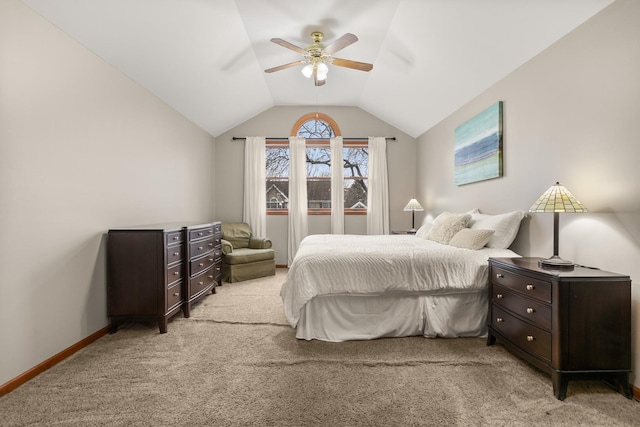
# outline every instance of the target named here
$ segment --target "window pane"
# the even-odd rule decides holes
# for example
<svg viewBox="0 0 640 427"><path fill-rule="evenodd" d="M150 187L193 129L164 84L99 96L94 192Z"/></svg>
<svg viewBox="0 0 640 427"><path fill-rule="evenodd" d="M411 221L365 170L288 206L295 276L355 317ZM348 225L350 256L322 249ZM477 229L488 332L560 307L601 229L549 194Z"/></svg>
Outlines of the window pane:
<svg viewBox="0 0 640 427"><path fill-rule="evenodd" d="M330 150L329 148L306 148L307 159L306 161L307 177L331 177Z"/></svg>
<svg viewBox="0 0 640 427"><path fill-rule="evenodd" d="M309 139L314 139L330 138L335 136L334 130L332 128L328 123L322 120L313 119L306 122L302 125L298 131L297 136L302 137Z"/></svg>
<svg viewBox="0 0 640 427"><path fill-rule="evenodd" d="M343 148L344 166L344 174L345 178L350 177L368 177L368 148L364 147L359 148Z"/></svg>
<svg viewBox="0 0 640 427"><path fill-rule="evenodd" d="M288 195L289 183L288 178L267 178L266 183L266 195L267 209L288 209L288 205L289 199Z"/></svg>
<svg viewBox="0 0 640 427"><path fill-rule="evenodd" d="M266 176L268 180L271 177L288 177L289 173L289 147L266 147Z"/></svg>
<svg viewBox="0 0 640 427"><path fill-rule="evenodd" d="M367 178L361 179L345 179L344 205L345 209L362 209L366 210L367 206Z"/></svg>
<svg viewBox="0 0 640 427"><path fill-rule="evenodd" d="M316 177L316 178L307 178L307 189L308 209L320 209L331 208L331 182L330 177L323 177L325 178Z"/></svg>

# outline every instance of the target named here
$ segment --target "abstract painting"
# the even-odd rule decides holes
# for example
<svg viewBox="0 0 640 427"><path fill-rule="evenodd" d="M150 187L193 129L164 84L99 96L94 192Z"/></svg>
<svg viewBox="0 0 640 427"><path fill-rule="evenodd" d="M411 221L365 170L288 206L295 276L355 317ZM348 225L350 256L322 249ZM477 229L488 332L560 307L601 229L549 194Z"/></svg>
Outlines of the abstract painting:
<svg viewBox="0 0 640 427"><path fill-rule="evenodd" d="M454 165L455 163L454 177L456 186L494 178L501 177L503 173L502 158L502 146L503 142L502 129L502 118L503 104L501 100L488 108L455 129Z"/></svg>

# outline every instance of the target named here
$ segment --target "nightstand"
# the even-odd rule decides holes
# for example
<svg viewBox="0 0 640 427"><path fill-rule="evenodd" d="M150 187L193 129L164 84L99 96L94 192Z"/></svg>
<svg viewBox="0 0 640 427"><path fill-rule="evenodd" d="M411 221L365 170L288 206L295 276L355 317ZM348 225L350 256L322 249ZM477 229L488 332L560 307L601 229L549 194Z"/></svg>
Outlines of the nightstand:
<svg viewBox="0 0 640 427"><path fill-rule="evenodd" d="M515 354L540 369L551 374L554 394L557 399L564 400L569 380L602 380L613 381L627 398L632 398L628 377L631 367L631 279L627 276L595 269L576 266L570 269L555 270L539 267L539 258L489 258L490 292L487 345L493 345L497 340Z"/></svg>

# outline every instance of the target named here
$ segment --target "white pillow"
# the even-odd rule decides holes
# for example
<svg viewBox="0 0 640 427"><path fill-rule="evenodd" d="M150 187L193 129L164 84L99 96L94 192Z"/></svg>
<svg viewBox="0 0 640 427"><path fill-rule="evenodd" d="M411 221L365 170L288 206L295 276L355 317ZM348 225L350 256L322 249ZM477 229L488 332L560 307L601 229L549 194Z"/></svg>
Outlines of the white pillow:
<svg viewBox="0 0 640 427"><path fill-rule="evenodd" d="M494 233L494 230L482 230L480 229L474 230L467 228L461 230L450 240L449 245L456 247L477 250L481 249L487 244Z"/></svg>
<svg viewBox="0 0 640 427"><path fill-rule="evenodd" d="M471 218L470 229L475 230L493 230L496 231L485 246L492 248L507 249L513 242L518 232L521 221L525 215L523 211L514 211L512 212L496 215L491 215L479 213L472 213Z"/></svg>
<svg viewBox="0 0 640 427"><path fill-rule="evenodd" d="M446 212L444 212L435 219L433 225L427 234L427 239L443 244L448 244L452 237L462 229L467 227L471 218L471 216L467 214L461 214Z"/></svg>
<svg viewBox="0 0 640 427"><path fill-rule="evenodd" d="M415 236L420 238L425 239L429 231L433 225L433 223L429 222L428 222L424 224L416 231Z"/></svg>

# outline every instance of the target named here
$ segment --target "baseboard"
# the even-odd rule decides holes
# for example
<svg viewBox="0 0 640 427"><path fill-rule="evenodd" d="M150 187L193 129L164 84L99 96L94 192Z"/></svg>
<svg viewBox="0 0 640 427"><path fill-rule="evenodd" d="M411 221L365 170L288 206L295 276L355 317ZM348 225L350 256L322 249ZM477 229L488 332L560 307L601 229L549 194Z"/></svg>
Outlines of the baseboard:
<svg viewBox="0 0 640 427"><path fill-rule="evenodd" d="M632 394L634 399L638 401L640 401L640 388L636 387L633 385L631 386L632 390Z"/></svg>
<svg viewBox="0 0 640 427"><path fill-rule="evenodd" d="M43 372L49 369L83 348L87 346L108 333L108 327L105 327L67 348L15 378L0 386L0 397L4 396Z"/></svg>
<svg viewBox="0 0 640 427"><path fill-rule="evenodd" d="M277 265L274 267L278 268L283 268L285 269L289 267L286 265L282 265L276 264Z"/></svg>

